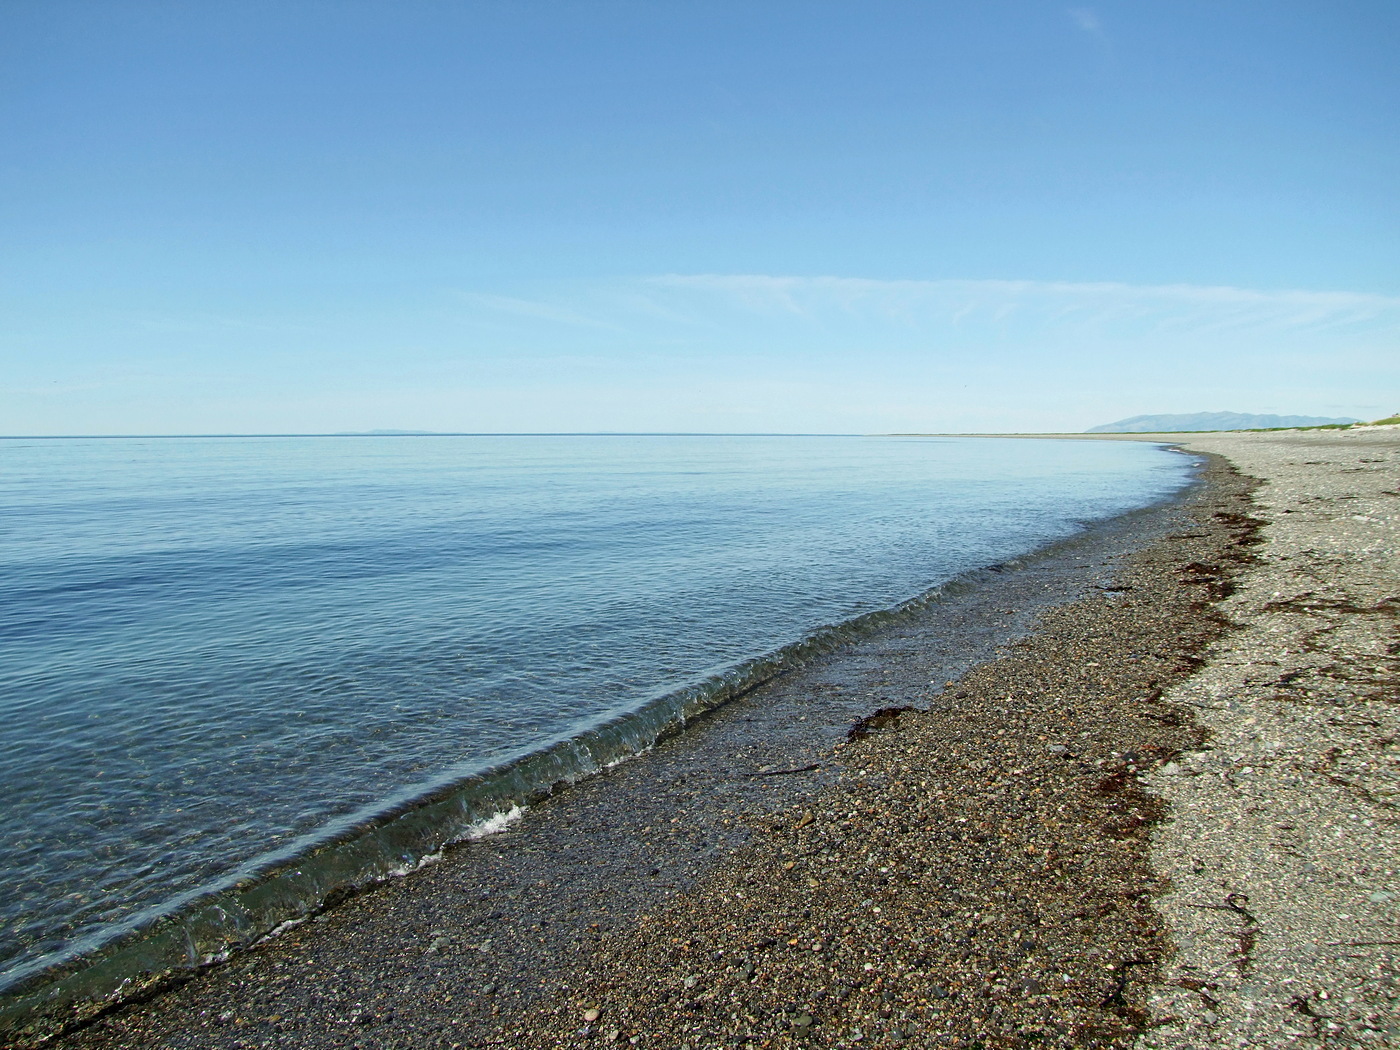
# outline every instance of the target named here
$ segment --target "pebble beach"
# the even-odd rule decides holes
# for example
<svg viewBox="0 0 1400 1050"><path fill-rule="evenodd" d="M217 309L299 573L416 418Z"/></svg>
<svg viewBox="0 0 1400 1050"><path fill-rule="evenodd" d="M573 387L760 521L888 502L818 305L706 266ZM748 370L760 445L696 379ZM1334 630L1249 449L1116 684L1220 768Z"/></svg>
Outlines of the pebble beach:
<svg viewBox="0 0 1400 1050"><path fill-rule="evenodd" d="M1172 887L1155 905L1172 932L1174 953L1150 1002L1153 1025L1140 1040L1143 1048L1373 1046L1400 1045L1400 617L1400 427L1202 436L1187 447L1223 455L1264 484L1254 493L1255 514L1266 521L1257 560L1216 611L1234 626L1201 670L1168 693L1167 699L1192 711L1208 743L1153 771L1146 788L1164 801L1171 818L1153 833L1152 865Z"/></svg>
<svg viewBox="0 0 1400 1050"><path fill-rule="evenodd" d="M1394 963L1400 941L1395 810L1400 623L1400 430L1156 436L1207 458L1202 484L1181 501L1042 559L989 571L983 588L779 677L654 750L533 807L504 832L448 852L441 862L348 900L223 964L176 976L137 1000L71 1017L65 1033L27 1042L77 1047L775 1047L784 1046L1131 1047L1386 1045L1400 1042Z"/></svg>

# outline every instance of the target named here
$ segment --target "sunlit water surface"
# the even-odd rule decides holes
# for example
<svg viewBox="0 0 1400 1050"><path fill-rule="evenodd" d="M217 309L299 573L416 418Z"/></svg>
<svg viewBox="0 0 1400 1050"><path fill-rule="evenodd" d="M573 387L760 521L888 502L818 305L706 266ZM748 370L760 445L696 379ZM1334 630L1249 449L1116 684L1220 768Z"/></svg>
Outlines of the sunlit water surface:
<svg viewBox="0 0 1400 1050"><path fill-rule="evenodd" d="M831 623L898 602L969 569L1028 552L1096 520L1164 498L1188 481L1188 459L1142 443L976 439L609 436L50 440L0 440L0 969L14 977L256 865L274 850L302 849L419 785L476 772L548 738L575 732Z"/></svg>

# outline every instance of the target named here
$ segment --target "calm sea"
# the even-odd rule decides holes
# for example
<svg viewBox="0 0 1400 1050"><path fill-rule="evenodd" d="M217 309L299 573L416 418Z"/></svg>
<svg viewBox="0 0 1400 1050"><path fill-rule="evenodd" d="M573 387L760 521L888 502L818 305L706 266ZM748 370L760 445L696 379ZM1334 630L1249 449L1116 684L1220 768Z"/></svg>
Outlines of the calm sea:
<svg viewBox="0 0 1400 1050"><path fill-rule="evenodd" d="M648 743L662 723L674 720L818 629L899 603L969 570L1026 553L1101 519L1165 498L1190 480L1188 458L1137 442L886 438L604 436L0 440L0 989L15 989L41 971L213 902L201 921L229 926L221 933L178 931L190 957L266 930L342 880L413 863L445 839L460 837L553 778L568 779ZM245 892L270 872L282 872L278 891ZM397 819L413 833L375 831Z"/></svg>

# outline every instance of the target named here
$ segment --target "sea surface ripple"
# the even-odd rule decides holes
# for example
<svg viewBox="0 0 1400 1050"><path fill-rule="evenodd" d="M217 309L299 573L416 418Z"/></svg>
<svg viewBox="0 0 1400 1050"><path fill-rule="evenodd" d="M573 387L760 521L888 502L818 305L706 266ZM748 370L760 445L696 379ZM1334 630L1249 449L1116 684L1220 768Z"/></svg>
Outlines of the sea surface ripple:
<svg viewBox="0 0 1400 1050"><path fill-rule="evenodd" d="M970 569L1029 552L1098 520L1165 498L1189 481L1189 460L1142 443L913 438L584 436L0 440L0 899L0 987L251 870L274 852L310 848L393 797L409 798L420 785L478 772L547 739L578 732L831 624L899 602Z"/></svg>

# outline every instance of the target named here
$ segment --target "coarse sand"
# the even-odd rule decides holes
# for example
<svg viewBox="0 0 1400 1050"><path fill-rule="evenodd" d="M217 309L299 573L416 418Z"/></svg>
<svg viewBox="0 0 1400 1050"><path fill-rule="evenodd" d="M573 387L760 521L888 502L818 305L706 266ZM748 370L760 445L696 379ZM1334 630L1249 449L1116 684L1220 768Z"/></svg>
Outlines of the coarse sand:
<svg viewBox="0 0 1400 1050"><path fill-rule="evenodd" d="M1380 427L1348 430L1201 435L1186 447L1225 455L1244 472L1264 481L1253 497L1264 526L1257 560L1217 611L1239 626L1212 648L1205 668L1170 691L1165 699L1191 709L1210 737L1202 748L1156 770L1147 787L1166 801L1171 820L1155 832L1151 863L1173 888L1156 906L1168 923L1176 951L1151 999L1152 1028L1140 1039L1143 1050L1215 1047L1400 1046L1400 835L1400 428Z"/></svg>

